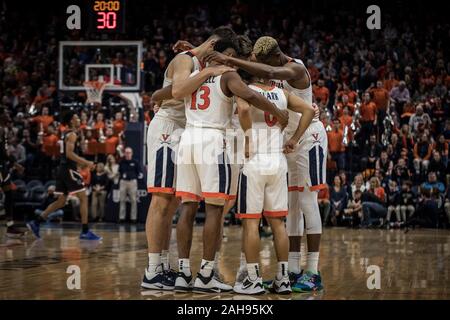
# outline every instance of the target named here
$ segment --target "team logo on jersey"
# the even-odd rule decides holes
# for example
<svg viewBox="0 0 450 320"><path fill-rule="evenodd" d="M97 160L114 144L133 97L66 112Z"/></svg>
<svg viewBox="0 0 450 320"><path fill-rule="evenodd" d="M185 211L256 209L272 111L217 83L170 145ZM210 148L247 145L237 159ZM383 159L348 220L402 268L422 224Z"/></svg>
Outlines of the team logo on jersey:
<svg viewBox="0 0 450 320"><path fill-rule="evenodd" d="M319 137L319 134L317 133L316 133L312 134L312 135L314 139L314 142L317 142Z"/></svg>
<svg viewBox="0 0 450 320"><path fill-rule="evenodd" d="M166 142L167 142L167 138L168 139L170 135L168 134L162 134L162 139Z"/></svg>

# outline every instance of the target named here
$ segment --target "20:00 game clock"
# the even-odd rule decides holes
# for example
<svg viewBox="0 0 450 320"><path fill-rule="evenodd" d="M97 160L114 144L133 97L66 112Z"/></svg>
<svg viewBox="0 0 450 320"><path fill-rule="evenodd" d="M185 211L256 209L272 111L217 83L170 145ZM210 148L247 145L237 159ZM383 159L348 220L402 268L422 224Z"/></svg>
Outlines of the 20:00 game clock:
<svg viewBox="0 0 450 320"><path fill-rule="evenodd" d="M96 32L125 33L125 0L88 0L87 4L89 23L89 30L92 32Z"/></svg>

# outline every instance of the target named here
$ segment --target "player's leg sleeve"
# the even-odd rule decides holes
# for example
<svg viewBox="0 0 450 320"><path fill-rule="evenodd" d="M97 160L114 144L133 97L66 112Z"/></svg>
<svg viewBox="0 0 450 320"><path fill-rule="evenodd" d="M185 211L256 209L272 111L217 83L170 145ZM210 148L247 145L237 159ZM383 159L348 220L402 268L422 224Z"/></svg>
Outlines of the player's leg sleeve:
<svg viewBox="0 0 450 320"><path fill-rule="evenodd" d="M300 208L299 193L298 191L289 191L288 194L288 215L286 221L286 226L289 237L296 236L303 236L304 230L304 221L303 214Z"/></svg>
<svg viewBox="0 0 450 320"><path fill-rule="evenodd" d="M306 187L303 192L300 193L300 208L304 215L306 228L306 234L322 234L322 226L319 208L318 203L318 191L311 191Z"/></svg>

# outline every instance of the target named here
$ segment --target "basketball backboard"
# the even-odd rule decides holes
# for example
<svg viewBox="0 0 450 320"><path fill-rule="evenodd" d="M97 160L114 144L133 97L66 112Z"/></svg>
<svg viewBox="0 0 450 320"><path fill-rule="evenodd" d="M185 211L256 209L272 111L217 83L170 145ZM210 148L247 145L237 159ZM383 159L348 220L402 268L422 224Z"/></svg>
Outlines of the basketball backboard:
<svg viewBox="0 0 450 320"><path fill-rule="evenodd" d="M142 41L63 41L59 43L59 89L63 91L81 91L85 90L83 83L87 81L92 81L101 80L107 82L106 91L116 91L125 92L140 91L141 87L141 75L142 45Z"/></svg>

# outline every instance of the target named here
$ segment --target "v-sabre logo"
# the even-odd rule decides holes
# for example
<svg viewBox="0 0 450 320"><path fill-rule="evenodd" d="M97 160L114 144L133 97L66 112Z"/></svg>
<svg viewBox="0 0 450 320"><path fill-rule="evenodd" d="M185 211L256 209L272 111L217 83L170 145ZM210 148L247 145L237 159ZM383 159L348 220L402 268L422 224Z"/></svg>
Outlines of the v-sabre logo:
<svg viewBox="0 0 450 320"><path fill-rule="evenodd" d="M170 135L168 134L162 134L162 139L166 142L167 142L167 138L168 139Z"/></svg>

